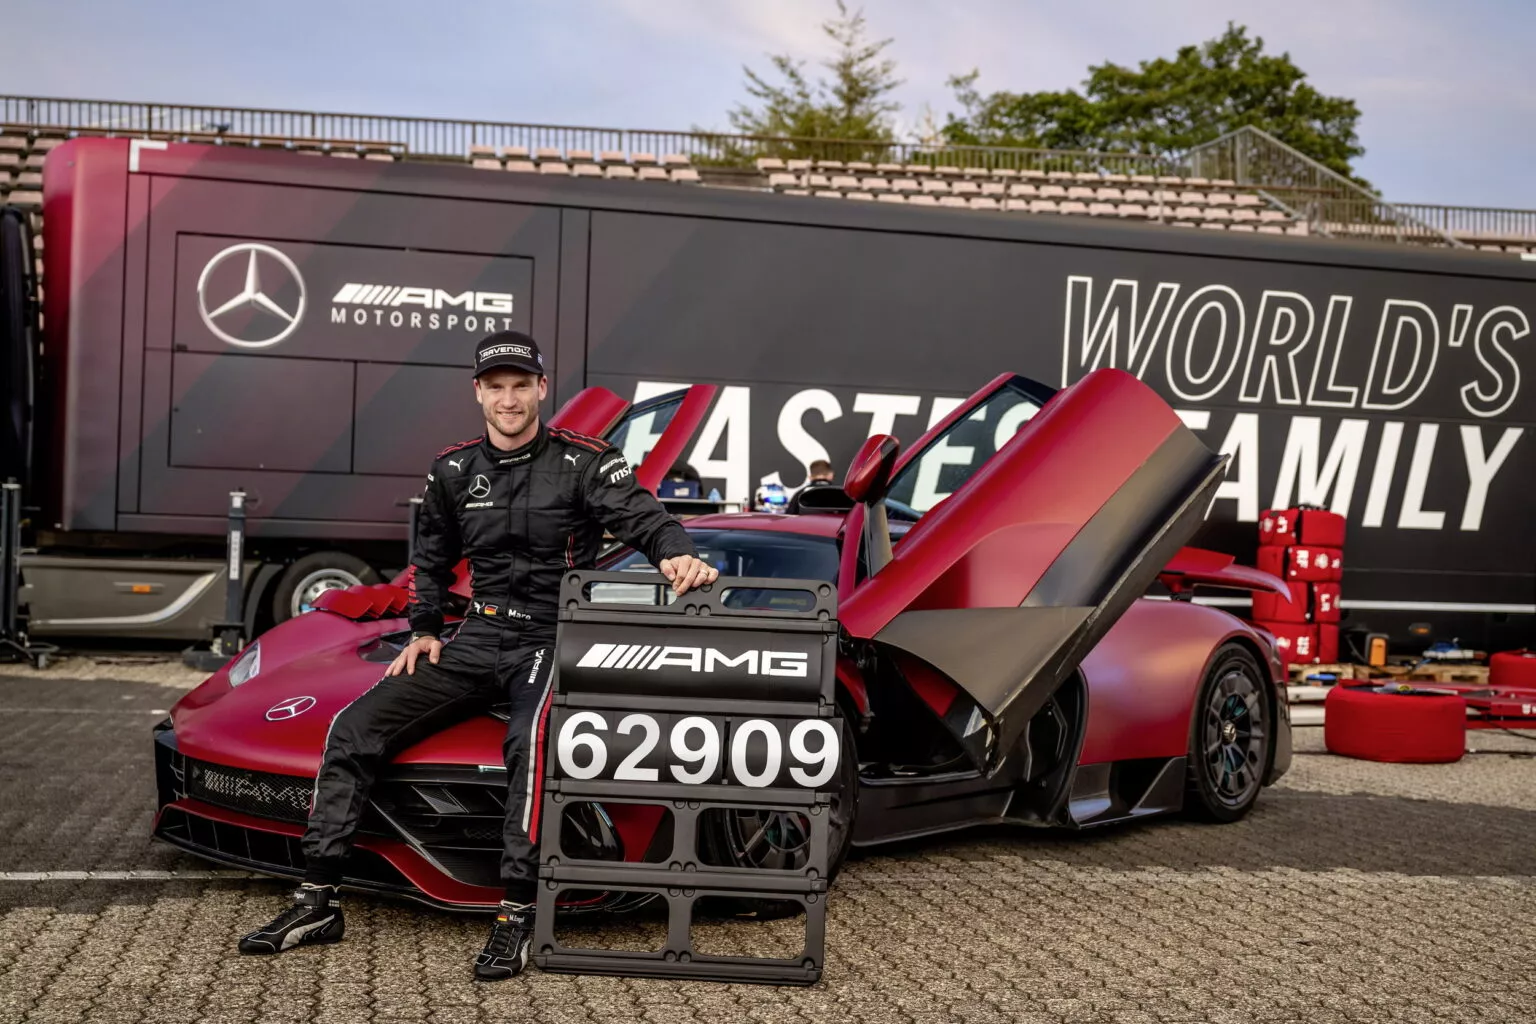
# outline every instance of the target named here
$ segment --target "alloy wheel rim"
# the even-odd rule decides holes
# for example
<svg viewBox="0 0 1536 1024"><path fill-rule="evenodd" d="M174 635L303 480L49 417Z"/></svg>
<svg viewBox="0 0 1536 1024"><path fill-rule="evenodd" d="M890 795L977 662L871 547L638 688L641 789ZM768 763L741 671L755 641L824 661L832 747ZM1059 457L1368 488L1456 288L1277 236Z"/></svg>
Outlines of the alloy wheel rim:
<svg viewBox="0 0 1536 1024"><path fill-rule="evenodd" d="M1261 784L1267 738L1263 695L1256 681L1240 667L1234 666L1223 673L1211 691L1203 711L1201 750L1202 769L1216 797L1227 806L1238 807L1250 800Z"/></svg>
<svg viewBox="0 0 1536 1024"><path fill-rule="evenodd" d="M758 868L786 868L795 860L795 854L809 843L810 835L800 814L792 812L742 810L730 812L728 819L728 838L732 856L738 864ZM842 788L832 799L829 809L831 833L829 847L836 849L842 834L852 828L853 795L848 790L858 785L857 761L851 749L845 749L844 754L850 756L842 768Z"/></svg>

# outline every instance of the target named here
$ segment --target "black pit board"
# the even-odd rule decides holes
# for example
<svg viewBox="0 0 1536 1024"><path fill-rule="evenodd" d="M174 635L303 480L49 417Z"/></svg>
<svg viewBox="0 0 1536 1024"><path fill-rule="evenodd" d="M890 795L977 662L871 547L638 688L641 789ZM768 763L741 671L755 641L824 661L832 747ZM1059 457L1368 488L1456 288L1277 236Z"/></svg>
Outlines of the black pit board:
<svg viewBox="0 0 1536 1024"><path fill-rule="evenodd" d="M633 601L668 585L658 573L572 571L563 579L553 694L545 742L539 890L532 958L547 971L734 982L810 985L819 980L824 963L831 807L839 783L838 758L849 754L835 702L837 640L836 589L825 581L728 577L665 604L618 603L610 585L618 583ZM667 938L663 949L647 952L564 947L555 940L555 909L559 892L569 889L653 892L668 904ZM804 909L805 945L800 955L781 959L696 954L691 933L697 901L709 897L795 902ZM710 810L726 808L781 811L802 816L807 825L803 863L791 868L712 867L699 854L698 832ZM561 813L570 801L661 806L671 814L671 847L640 852L647 861L574 860L561 847ZM609 588L593 601L590 584Z"/></svg>

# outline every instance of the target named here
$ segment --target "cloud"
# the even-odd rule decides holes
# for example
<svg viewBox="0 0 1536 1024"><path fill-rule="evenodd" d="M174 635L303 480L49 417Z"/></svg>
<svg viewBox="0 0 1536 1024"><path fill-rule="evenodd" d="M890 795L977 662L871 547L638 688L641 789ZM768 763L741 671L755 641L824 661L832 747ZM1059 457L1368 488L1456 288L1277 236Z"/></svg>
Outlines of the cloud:
<svg viewBox="0 0 1536 1024"><path fill-rule="evenodd" d="M766 70L766 53L788 52L814 66L832 52L819 26L836 11L832 0L470 0L441 6L453 16L426 18L419 0L269 0L258 7L183 0L8 0L8 25L26 25L27 46L11 47L0 67L0 92L423 115L519 122L685 130L694 125L723 128L730 107L744 99L742 65ZM1322 92L1355 98L1362 108L1363 172L1393 197L1473 204L1531 205L1524 169L1536 160L1536 134L1525 129L1536 110L1536 83L1526 69L1536 46L1536 7L1521 0L1286 0L1099 0L1086 6L1039 0L865 0L863 6L874 37L895 37L889 53L898 63L902 126L912 126L925 103L940 115L956 108L946 78L979 67L982 89L1036 90L1078 87L1091 63L1133 64L1215 36L1233 19L1263 37L1270 52L1288 51Z"/></svg>
<svg viewBox="0 0 1536 1024"><path fill-rule="evenodd" d="M612 11L630 21L630 27L665 40L690 40L693 45L704 44L711 49L723 48L750 55L783 52L807 57L826 50L826 37L819 26L835 12L835 5L827 0L775 0L771 3L722 3L717 0L612 0Z"/></svg>

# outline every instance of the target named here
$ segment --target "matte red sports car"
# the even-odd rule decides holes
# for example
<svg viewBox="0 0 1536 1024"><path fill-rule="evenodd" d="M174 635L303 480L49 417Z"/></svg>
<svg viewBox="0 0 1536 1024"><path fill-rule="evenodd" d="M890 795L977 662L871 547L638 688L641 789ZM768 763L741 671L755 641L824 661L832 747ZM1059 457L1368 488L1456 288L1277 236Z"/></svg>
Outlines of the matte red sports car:
<svg viewBox="0 0 1536 1024"><path fill-rule="evenodd" d="M721 575L824 580L836 584L839 601L838 705L855 755L840 758L841 794L833 809L835 864L853 847L994 822L1081 828L1182 810L1219 823L1239 819L1290 763L1292 743L1280 668L1270 637L1221 610L1187 600L1196 584L1287 593L1281 581L1214 553L1181 547L1197 528L1226 468L1158 397L1127 373L1105 369L1060 392L1015 375L999 376L901 454L895 438L872 437L854 460L843 487L804 496L804 514L720 514L695 517L685 525ZM290 877L303 871L299 844L328 724L335 713L374 682L408 637L402 588L388 584L323 594L316 611L276 626L177 704L154 734L160 799L155 835L207 858ZM497 870L505 781L500 752L504 726L491 710L401 752L372 794L347 884L454 908L489 907L500 898ZM707 413L715 388L699 386L634 407L600 388L578 394L551 422L612 439L638 464L641 483L654 490ZM586 805L562 817L563 845L615 860L644 859L659 818L643 807ZM743 812L716 818L704 840L717 862L774 867L803 841L793 817ZM664 588L610 582L604 601L665 601ZM602 560L605 569L647 569L638 553L618 549ZM586 899L580 909L615 909L633 896Z"/></svg>

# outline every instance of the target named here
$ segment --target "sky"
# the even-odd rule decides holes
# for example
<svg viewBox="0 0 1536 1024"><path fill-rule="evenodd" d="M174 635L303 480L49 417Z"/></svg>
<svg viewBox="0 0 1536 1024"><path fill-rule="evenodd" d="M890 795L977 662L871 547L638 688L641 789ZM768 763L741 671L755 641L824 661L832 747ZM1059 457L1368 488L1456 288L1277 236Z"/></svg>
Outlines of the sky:
<svg viewBox="0 0 1536 1024"><path fill-rule="evenodd" d="M767 68L766 53L787 53L814 63L831 53L818 25L835 11L832 0L373 0L265 0L260 4L191 0L6 0L7 24L27 26L0 62L0 94L189 103L665 130L726 129L728 109L745 98L742 67ZM978 68L983 91L1077 88L1091 65L1107 60L1129 65L1217 36L1231 19L1265 40L1267 53L1288 52L1320 91L1357 100L1365 155L1355 167L1391 201L1536 209L1536 4L1525 0L1230 0L1097 0L1081 5L1052 0L864 0L872 33L895 39L888 52L898 65L901 126L913 129L926 107L939 121L958 108L946 79Z"/></svg>

